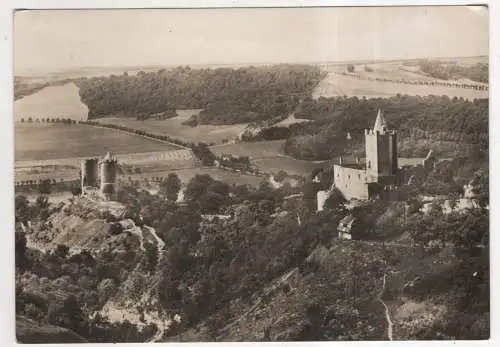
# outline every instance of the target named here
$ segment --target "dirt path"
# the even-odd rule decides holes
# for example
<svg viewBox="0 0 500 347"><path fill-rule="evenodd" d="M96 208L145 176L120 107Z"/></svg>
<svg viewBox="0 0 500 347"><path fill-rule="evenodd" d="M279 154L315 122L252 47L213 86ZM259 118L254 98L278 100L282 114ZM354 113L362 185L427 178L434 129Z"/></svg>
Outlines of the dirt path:
<svg viewBox="0 0 500 347"><path fill-rule="evenodd" d="M140 228L134 225L134 227L130 228L125 230L125 232L129 232L134 235L135 235L139 238L140 244L140 250L144 252L146 251L145 247L144 246L144 237Z"/></svg>
<svg viewBox="0 0 500 347"><path fill-rule="evenodd" d="M163 252L163 248L165 245L164 241L157 235L156 231L153 227L147 226L145 224L144 228L148 230L152 235L155 239L157 243L157 250L160 258Z"/></svg>
<svg viewBox="0 0 500 347"><path fill-rule="evenodd" d="M386 274L384 274L383 279L383 285L377 300L383 305L385 312L385 316L387 323L387 336L390 341L394 340L393 339L393 324L390 316L390 312L387 306L383 300L382 297L385 292L386 282Z"/></svg>

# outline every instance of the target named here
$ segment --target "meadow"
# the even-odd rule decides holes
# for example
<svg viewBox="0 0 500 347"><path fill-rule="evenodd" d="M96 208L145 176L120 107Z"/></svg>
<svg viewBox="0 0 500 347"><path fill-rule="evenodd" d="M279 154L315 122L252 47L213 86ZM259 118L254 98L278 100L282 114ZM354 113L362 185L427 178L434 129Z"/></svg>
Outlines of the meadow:
<svg viewBox="0 0 500 347"><path fill-rule="evenodd" d="M467 99L488 98L488 91L481 91L443 86L410 85L392 82L384 82L356 79L349 76L339 75L332 72L323 80L319 84L313 93L313 98L326 97L324 98L343 96L352 96L372 98L378 98L376 97L387 98L398 94L405 95L419 96L432 95L446 95L452 98L454 97Z"/></svg>
<svg viewBox="0 0 500 347"><path fill-rule="evenodd" d="M243 142L238 143L213 146L210 148L213 153L219 156L226 154L230 154L236 156L246 156L252 159L274 157L283 155L283 146L285 142L284 140L275 140L273 141Z"/></svg>
<svg viewBox="0 0 500 347"><path fill-rule="evenodd" d="M102 156L109 152L120 154L177 150L177 147L141 137L114 130L78 124L39 124L35 123L29 124L19 124L15 124L15 161L38 161L52 159L97 156Z"/></svg>
<svg viewBox="0 0 500 347"><path fill-rule="evenodd" d="M135 118L111 117L106 117L98 120L104 124L114 124L126 126L131 128L145 131L149 133L165 135L188 142L202 142L220 144L225 140L232 140L236 137L246 128L247 124L223 125L199 125L195 127L181 124L186 121L193 115L197 114L202 110L177 110L178 116L164 120L136 120Z"/></svg>

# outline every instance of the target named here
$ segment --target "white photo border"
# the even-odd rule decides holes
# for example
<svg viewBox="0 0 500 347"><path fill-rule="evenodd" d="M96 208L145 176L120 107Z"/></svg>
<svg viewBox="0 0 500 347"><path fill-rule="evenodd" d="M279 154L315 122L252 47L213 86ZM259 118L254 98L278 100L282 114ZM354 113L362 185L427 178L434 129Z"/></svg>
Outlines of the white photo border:
<svg viewBox="0 0 500 347"><path fill-rule="evenodd" d="M108 0L4 0L0 2L0 81L1 157L4 165L1 171L1 215L2 227L0 242L0 263L3 267L2 272L0 303L0 346L8 346L16 344L15 338L14 259L14 191L13 164L14 160L13 139L13 73L12 34L14 9L81 9L104 8L110 9L131 8L155 8L268 7L380 6L431 5L489 5L490 38L490 49L489 53L490 75L490 177L500 176L500 161L495 160L498 156L499 137L493 129L500 129L500 89L499 84L500 64L499 38L500 28L500 2L493 0L451 0L429 1L403 0L396 1L378 0L360 0L356 1L338 0L295 1L289 0L124 0L117 1ZM393 342L394 345L406 345L425 346L437 344L459 346L500 345L500 332L494 328L500 326L500 301L495 294L500 279L499 270L500 253L495 246L499 246L500 239L494 231L500 226L500 214L496 214L500 205L500 185L493 178L490 182L491 198L490 208L491 214L490 222L491 306L491 339L486 341L437 341ZM293 345L307 346L311 345L324 346L353 345L346 342L289 342L272 344L283 346ZM356 346L379 346L390 342L355 342ZM224 343L224 346L239 345L250 343ZM206 343L205 345L222 345L219 343ZM197 345L190 343L185 343L181 346ZM122 344L127 346L144 344Z"/></svg>

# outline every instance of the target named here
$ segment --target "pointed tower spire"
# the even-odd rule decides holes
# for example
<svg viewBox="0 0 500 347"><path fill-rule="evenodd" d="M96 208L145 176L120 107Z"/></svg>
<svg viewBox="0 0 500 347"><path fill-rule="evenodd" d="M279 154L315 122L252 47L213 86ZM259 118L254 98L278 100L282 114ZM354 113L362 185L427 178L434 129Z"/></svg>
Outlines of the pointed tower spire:
<svg viewBox="0 0 500 347"><path fill-rule="evenodd" d="M383 132L384 130L387 126L385 119L380 109L378 109L378 111L375 123L373 130L376 132L376 131Z"/></svg>

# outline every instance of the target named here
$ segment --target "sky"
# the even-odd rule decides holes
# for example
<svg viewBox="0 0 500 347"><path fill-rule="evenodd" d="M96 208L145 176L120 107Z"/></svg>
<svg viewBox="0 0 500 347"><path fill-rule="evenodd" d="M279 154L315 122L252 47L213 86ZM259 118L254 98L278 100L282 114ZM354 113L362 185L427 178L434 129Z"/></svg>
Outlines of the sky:
<svg viewBox="0 0 500 347"><path fill-rule="evenodd" d="M169 66L174 65L326 62L350 60L449 57L488 55L488 9L462 6L429 6L425 7L370 7L233 9L89 10L43 10L16 12L14 19L14 74L53 71L84 67L110 67L160 65Z"/></svg>

